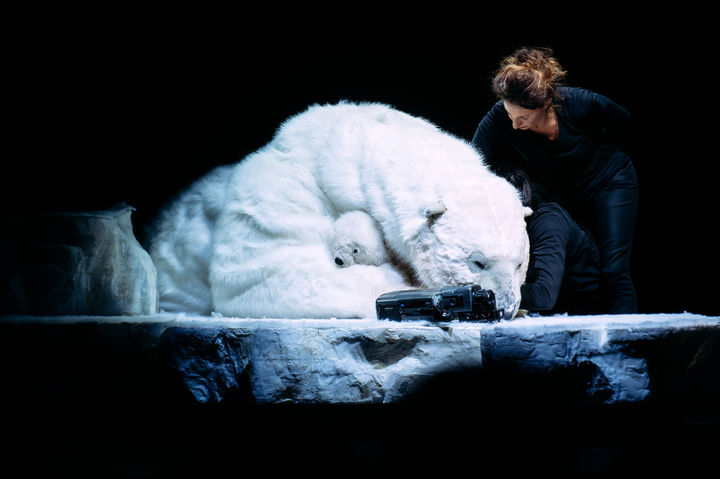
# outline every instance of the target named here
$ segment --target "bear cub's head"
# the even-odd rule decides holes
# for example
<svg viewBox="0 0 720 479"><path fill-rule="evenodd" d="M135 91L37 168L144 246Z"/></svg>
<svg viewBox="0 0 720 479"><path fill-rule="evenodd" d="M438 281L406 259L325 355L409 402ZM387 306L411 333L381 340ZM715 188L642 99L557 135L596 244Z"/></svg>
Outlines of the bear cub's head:
<svg viewBox="0 0 720 479"><path fill-rule="evenodd" d="M358 264L379 266L389 260L384 240L378 223L364 211L351 211L340 216L334 223L334 231L330 241L330 251L334 259L335 264L340 267L346 267Z"/></svg>

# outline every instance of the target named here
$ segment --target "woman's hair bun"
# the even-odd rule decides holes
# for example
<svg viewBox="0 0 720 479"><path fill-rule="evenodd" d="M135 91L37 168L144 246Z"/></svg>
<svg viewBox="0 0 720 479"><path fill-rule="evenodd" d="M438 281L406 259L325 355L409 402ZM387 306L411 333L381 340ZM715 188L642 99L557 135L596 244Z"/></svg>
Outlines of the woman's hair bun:
<svg viewBox="0 0 720 479"><path fill-rule="evenodd" d="M492 90L499 98L528 109L540 108L548 103L558 99L557 87L563 84L566 73L554 57L551 48L533 48L523 47L502 60L501 64L492 81Z"/></svg>

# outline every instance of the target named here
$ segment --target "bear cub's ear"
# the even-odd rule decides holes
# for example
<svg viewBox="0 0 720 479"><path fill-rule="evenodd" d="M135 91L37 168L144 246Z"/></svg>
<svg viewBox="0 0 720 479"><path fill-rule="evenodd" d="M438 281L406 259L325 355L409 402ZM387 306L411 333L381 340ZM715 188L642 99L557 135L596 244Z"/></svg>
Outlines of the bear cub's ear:
<svg viewBox="0 0 720 479"><path fill-rule="evenodd" d="M425 209L424 214L428 221L428 223L431 227L447 210L447 208L442 201L438 201L429 207Z"/></svg>

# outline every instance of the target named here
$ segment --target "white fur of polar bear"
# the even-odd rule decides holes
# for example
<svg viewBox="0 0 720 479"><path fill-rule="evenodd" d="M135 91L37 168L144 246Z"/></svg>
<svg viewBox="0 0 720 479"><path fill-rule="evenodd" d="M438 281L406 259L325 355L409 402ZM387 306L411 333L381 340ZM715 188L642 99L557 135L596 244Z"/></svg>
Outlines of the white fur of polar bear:
<svg viewBox="0 0 720 479"><path fill-rule="evenodd" d="M351 211L341 215L333 224L333 234L330 241L330 251L335 263L341 267L348 267L356 264L373 265L377 266L390 261L380 227L376 221L366 213L361 211Z"/></svg>
<svg viewBox="0 0 720 479"><path fill-rule="evenodd" d="M412 286L392 263L337 268L328 248L335 218L349 211L364 211L377 221L392 256L410 269L419 287L438 287L451 284L476 283L495 292L497 304L509 319L516 313L527 267L529 250L524 218L530 211L522 206L515 188L488 170L477 151L466 142L444 132L432 124L382 104L342 104L312 107L286 121L278 130L271 142L235 165L217 168L188 189L162 216L149 250L157 266L162 309L201 313L216 312L226 316L295 318L342 317L373 317L376 298L382 293Z"/></svg>

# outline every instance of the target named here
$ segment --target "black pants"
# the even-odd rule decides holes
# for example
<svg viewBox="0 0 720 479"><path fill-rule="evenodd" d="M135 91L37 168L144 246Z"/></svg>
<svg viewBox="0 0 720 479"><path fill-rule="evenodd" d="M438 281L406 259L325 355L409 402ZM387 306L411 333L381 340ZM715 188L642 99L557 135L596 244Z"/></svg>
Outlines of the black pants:
<svg viewBox="0 0 720 479"><path fill-rule="evenodd" d="M638 181L634 167L628 162L627 166L620 170L610 182L597 190L589 199L589 220L600 254L601 279L600 283L601 297L605 310L609 313L636 313L638 309L635 289L631 278L630 261L638 207Z"/></svg>

